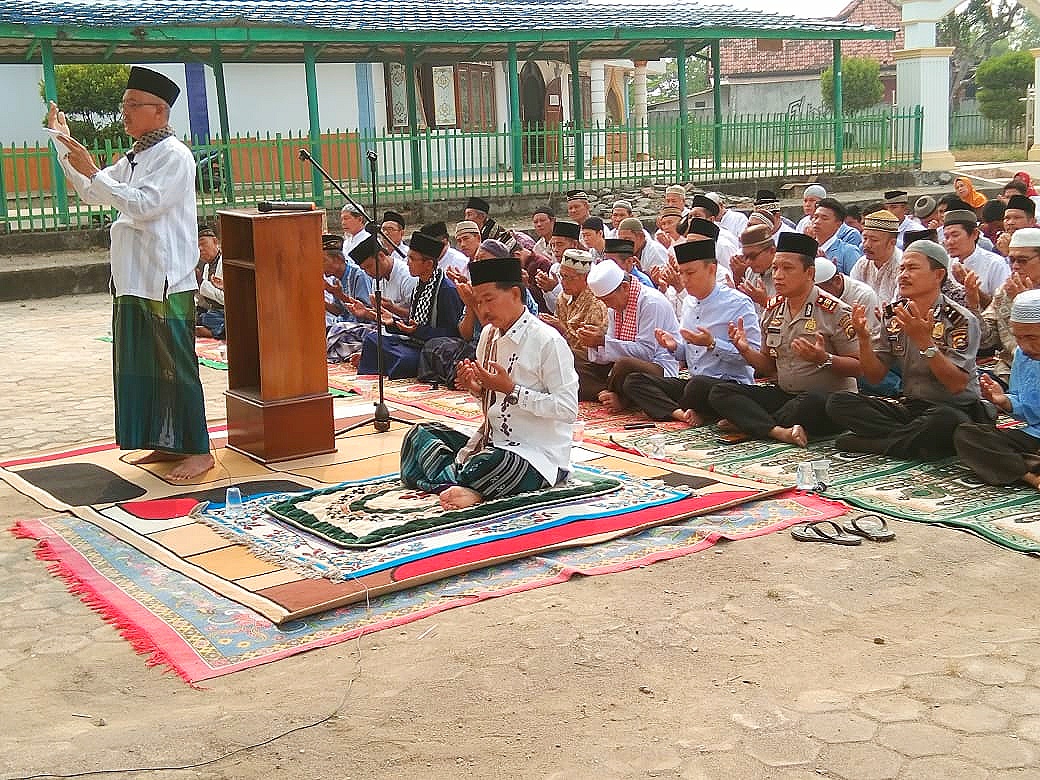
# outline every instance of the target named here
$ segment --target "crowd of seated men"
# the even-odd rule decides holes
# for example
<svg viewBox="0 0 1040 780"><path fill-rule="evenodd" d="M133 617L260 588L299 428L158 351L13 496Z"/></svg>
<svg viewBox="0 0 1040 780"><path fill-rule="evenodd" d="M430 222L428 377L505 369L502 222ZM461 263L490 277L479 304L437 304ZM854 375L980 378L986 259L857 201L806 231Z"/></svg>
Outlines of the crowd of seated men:
<svg viewBox="0 0 1040 780"><path fill-rule="evenodd" d="M694 426L715 422L729 438L769 438L803 448L815 437L836 436L839 449L902 458L934 459L958 454L986 483L1040 482L1040 231L1035 222L1037 195L1023 173L990 201L962 177L947 196L910 199L905 191L888 191L869 209L850 209L818 184L805 188L801 221L787 220L774 193L759 189L750 208L736 209L719 193L691 193L680 184L668 188L656 219L637 219L630 202L616 200L602 217L591 214L589 197L580 189L567 193L566 217L541 207L532 215L533 231L507 230L494 221L487 200L471 197L450 232L446 221L424 225L406 238L403 215L388 210L379 224L369 224L348 206L341 214L342 235L323 236L324 303L329 361L352 361L363 375L382 371L391 378L415 377L436 385L466 387L483 333L494 325L474 293L473 268L481 262L519 261L519 305L558 334L578 380L578 399ZM200 229L199 335L223 338L219 241L212 230ZM1024 428L995 427L1000 411L1025 422ZM378 278L383 309L377 314L373 295ZM382 328L383 354L377 356L376 328Z"/></svg>

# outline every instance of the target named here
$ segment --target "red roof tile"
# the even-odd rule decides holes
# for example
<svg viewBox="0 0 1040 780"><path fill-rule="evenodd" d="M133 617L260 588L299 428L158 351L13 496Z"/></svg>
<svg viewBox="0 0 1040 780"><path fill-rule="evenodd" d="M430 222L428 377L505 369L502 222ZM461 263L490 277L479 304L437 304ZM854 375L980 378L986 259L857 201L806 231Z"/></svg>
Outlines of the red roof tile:
<svg viewBox="0 0 1040 780"><path fill-rule="evenodd" d="M720 46L722 77L775 74L773 73L820 73L832 64L832 46L830 41L784 41L782 52L759 51L755 40L726 40ZM842 42L843 57L870 57L878 60L883 68L894 64L892 52L902 49L904 40L899 6L890 0L853 0L831 20L865 24L897 31L894 41L863 40Z"/></svg>

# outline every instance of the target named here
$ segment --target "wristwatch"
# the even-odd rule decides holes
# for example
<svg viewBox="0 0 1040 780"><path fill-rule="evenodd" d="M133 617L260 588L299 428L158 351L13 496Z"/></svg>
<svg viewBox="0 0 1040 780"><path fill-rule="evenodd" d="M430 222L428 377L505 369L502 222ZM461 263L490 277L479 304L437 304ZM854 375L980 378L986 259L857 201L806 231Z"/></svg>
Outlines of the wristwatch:
<svg viewBox="0 0 1040 780"><path fill-rule="evenodd" d="M817 368L820 369L828 368L833 366L833 355L827 353L825 361L821 363L817 364Z"/></svg>
<svg viewBox="0 0 1040 780"><path fill-rule="evenodd" d="M919 352L920 356L929 359L933 358L939 353L939 349L933 344L926 349Z"/></svg>
<svg viewBox="0 0 1040 780"><path fill-rule="evenodd" d="M504 399L504 403L510 405L516 405L519 401L519 397L518 393L519 389L519 385L514 385L513 389L510 393L506 395Z"/></svg>

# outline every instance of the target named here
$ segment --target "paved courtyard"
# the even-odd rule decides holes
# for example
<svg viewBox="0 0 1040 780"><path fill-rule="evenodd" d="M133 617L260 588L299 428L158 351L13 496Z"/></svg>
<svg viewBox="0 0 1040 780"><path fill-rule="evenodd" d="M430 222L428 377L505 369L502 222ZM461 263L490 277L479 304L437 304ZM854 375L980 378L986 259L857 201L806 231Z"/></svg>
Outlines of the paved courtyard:
<svg viewBox="0 0 1040 780"><path fill-rule="evenodd" d="M204 683L198 691L153 667L36 560L30 543L0 532L0 778L138 767L204 766L147 773L150 778L640 778L1040 778L1040 580L1037 561L952 530L896 522L897 540L851 548L795 543L786 532L736 543L639 570L585 579L497 599ZM0 459L111 436L110 345L96 339L108 330L108 296L92 295L0 304ZM0 487L0 524L47 512L6 487ZM202 368L210 418L222 418L225 373ZM334 718L259 746L249 747L335 712Z"/></svg>

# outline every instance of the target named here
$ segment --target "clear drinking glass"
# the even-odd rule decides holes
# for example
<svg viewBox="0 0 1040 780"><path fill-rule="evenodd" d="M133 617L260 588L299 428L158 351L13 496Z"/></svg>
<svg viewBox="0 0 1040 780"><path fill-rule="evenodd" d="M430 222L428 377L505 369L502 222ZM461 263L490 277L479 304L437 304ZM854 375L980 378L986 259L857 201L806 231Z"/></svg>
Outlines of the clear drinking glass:
<svg viewBox="0 0 1040 780"><path fill-rule="evenodd" d="M226 492L225 510L225 515L229 517L236 517L240 516L242 508L242 496L240 488L233 486L228 488Z"/></svg>

